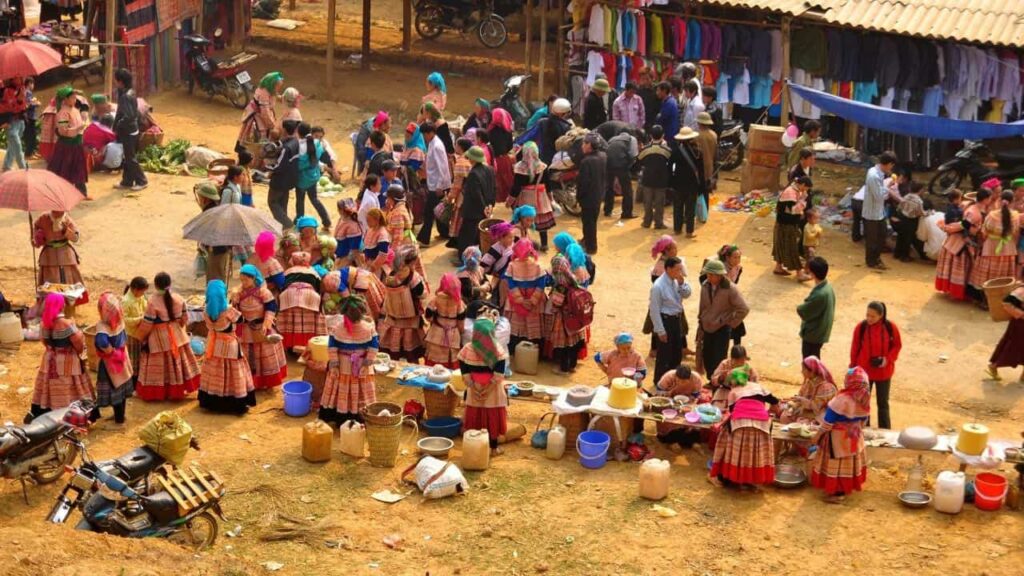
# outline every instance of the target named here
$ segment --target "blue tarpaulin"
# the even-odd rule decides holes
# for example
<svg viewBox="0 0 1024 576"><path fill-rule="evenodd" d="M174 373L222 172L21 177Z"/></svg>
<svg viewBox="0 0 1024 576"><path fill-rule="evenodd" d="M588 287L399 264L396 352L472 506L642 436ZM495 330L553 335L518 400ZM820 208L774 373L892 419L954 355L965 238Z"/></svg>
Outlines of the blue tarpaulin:
<svg viewBox="0 0 1024 576"><path fill-rule="evenodd" d="M847 99L814 89L790 83L790 88L800 97L823 110L847 120L869 128L906 136L945 140L983 140L1019 136L1024 135L1024 121L1009 123L997 123L961 120L937 117L891 109Z"/></svg>

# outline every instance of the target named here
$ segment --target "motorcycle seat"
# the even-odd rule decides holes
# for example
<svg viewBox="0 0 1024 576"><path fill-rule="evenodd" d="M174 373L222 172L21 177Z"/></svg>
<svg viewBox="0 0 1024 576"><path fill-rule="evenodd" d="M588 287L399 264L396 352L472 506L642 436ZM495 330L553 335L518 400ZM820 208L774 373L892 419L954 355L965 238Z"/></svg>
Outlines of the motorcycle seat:
<svg viewBox="0 0 1024 576"><path fill-rule="evenodd" d="M179 518L178 504L170 494L165 491L161 491L145 498L142 501L143 509L152 516L156 523L164 524L169 523Z"/></svg>
<svg viewBox="0 0 1024 576"><path fill-rule="evenodd" d="M1020 165L1024 164L1024 149L1013 149L994 152L994 156L1000 164Z"/></svg>
<svg viewBox="0 0 1024 576"><path fill-rule="evenodd" d="M164 458L160 456L147 447L143 446L137 448L115 460L115 465L126 474L125 480L130 484L144 477L160 466L165 462Z"/></svg>
<svg viewBox="0 0 1024 576"><path fill-rule="evenodd" d="M21 430L30 445L39 444L50 440L58 435L63 428L63 418L66 410L59 410L46 413L33 419L31 423L22 427Z"/></svg>

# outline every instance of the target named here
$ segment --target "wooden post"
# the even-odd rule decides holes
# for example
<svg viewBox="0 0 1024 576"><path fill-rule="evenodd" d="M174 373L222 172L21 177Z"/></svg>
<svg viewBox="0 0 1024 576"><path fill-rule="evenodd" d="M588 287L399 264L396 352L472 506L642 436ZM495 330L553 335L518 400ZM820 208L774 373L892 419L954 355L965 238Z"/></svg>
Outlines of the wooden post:
<svg viewBox="0 0 1024 576"><path fill-rule="evenodd" d="M538 92L543 99L545 92L546 57L548 30L548 11L549 6L546 0L544 0L539 6L541 10L539 62L539 71Z"/></svg>
<svg viewBox="0 0 1024 576"><path fill-rule="evenodd" d="M245 28L244 21L244 6L242 1L236 0L233 4L232 31L232 39L231 44L232 48L236 50L241 48L244 43L244 32Z"/></svg>
<svg viewBox="0 0 1024 576"><path fill-rule="evenodd" d="M337 0L327 0L327 30L326 75L326 85L329 91L333 88L334 63L335 51L336 13L336 6Z"/></svg>
<svg viewBox="0 0 1024 576"><path fill-rule="evenodd" d="M361 68L365 70L369 69L371 18L371 0L363 0L362 42L361 59Z"/></svg>
<svg viewBox="0 0 1024 576"><path fill-rule="evenodd" d="M565 93L565 70L564 66L565 62L565 56L564 51L566 30L563 28L565 20L565 0L558 0L558 13L556 19L557 26L556 27L556 80L555 84L556 88L555 92L561 95ZM547 95L542 92L539 98L547 98Z"/></svg>
<svg viewBox="0 0 1024 576"><path fill-rule="evenodd" d="M107 46L104 52L104 93L110 97L113 93L113 88L115 57L116 48L112 46ZM115 34L117 10L117 0L106 0L105 26L106 36L105 40L108 44L112 44L116 42Z"/></svg>
<svg viewBox="0 0 1024 576"><path fill-rule="evenodd" d="M790 111L791 101L789 87L786 83L789 79L791 72L790 58L791 48L791 17L783 17L781 26L782 42L782 75L783 87L781 93L780 120L780 126L784 127L788 125L788 120L787 116Z"/></svg>
<svg viewBox="0 0 1024 576"><path fill-rule="evenodd" d="M532 55L532 28L533 6L533 0L527 0L525 4L525 74L533 76ZM529 102L529 87L531 83L527 83L523 89L523 98Z"/></svg>
<svg viewBox="0 0 1024 576"><path fill-rule="evenodd" d="M296 0L289 0L289 10L291 11L295 11L296 9Z"/></svg>
<svg viewBox="0 0 1024 576"><path fill-rule="evenodd" d="M403 0L403 31L402 50L408 53L411 49L412 28L413 24L412 13L412 0Z"/></svg>

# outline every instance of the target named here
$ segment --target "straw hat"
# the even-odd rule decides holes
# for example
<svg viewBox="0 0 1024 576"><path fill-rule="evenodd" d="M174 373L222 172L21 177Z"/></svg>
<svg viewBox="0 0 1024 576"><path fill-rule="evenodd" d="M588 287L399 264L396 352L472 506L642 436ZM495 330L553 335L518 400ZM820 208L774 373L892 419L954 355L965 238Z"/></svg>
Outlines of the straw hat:
<svg viewBox="0 0 1024 576"><path fill-rule="evenodd" d="M486 156L484 151L481 147L477 146L473 146L465 153L465 157L472 162L477 163L482 163L486 161Z"/></svg>
<svg viewBox="0 0 1024 576"><path fill-rule="evenodd" d="M724 276L727 272L724 264L719 259L711 258L705 262L702 270L702 274L711 274Z"/></svg>
<svg viewBox="0 0 1024 576"><path fill-rule="evenodd" d="M697 116L697 124L705 126L713 126L714 122L710 114L706 112L700 112Z"/></svg>
<svg viewBox="0 0 1024 576"><path fill-rule="evenodd" d="M698 133L694 130L687 126L683 126L680 130L675 136L675 140L680 141L686 141L694 139L698 137Z"/></svg>
<svg viewBox="0 0 1024 576"><path fill-rule="evenodd" d="M609 83L606 79L600 78L593 83L592 89L594 91L603 94L609 92L611 88Z"/></svg>

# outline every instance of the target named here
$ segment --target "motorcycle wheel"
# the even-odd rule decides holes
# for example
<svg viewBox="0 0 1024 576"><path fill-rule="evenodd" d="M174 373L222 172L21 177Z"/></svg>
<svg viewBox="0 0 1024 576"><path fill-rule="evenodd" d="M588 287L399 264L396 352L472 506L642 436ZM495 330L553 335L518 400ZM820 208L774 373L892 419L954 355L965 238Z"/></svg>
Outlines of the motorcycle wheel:
<svg viewBox="0 0 1024 576"><path fill-rule="evenodd" d="M204 512L191 520L179 530L169 536L168 540L178 545L198 551L211 547L216 542L219 526L215 517L208 512Z"/></svg>
<svg viewBox="0 0 1024 576"><path fill-rule="evenodd" d="M63 476L65 472L65 466L69 465L74 462L77 456L78 448L72 444L65 438L61 437L54 441L52 448L56 457L31 473L33 480L38 484L48 484L57 480Z"/></svg>
<svg viewBox="0 0 1024 576"><path fill-rule="evenodd" d="M232 78L226 81L224 91L224 95L233 106L238 109L244 109L250 100L247 90L236 79Z"/></svg>
<svg viewBox="0 0 1024 576"><path fill-rule="evenodd" d="M740 142L730 150L726 156L720 159L720 171L730 171L739 168L743 162L745 154L745 147L742 142Z"/></svg>
<svg viewBox="0 0 1024 576"><path fill-rule="evenodd" d="M577 187L575 182L566 182L561 187L556 189L554 193L555 199L562 207L565 212L570 215L575 217L580 216L582 210L577 198Z"/></svg>
<svg viewBox="0 0 1024 576"><path fill-rule="evenodd" d="M931 179L928 187L930 194L938 196L945 196L954 189L959 187L964 177L963 174L955 170L944 170L936 173Z"/></svg>
<svg viewBox="0 0 1024 576"><path fill-rule="evenodd" d="M443 12L438 6L427 6L417 12L415 20L415 28L418 35L425 39L431 40L435 39L441 35L444 29L443 23Z"/></svg>
<svg viewBox="0 0 1024 576"><path fill-rule="evenodd" d="M501 47L507 42L508 36L507 28L504 22L497 17L491 16L481 22L477 28L477 34L479 39L484 46L494 49Z"/></svg>

